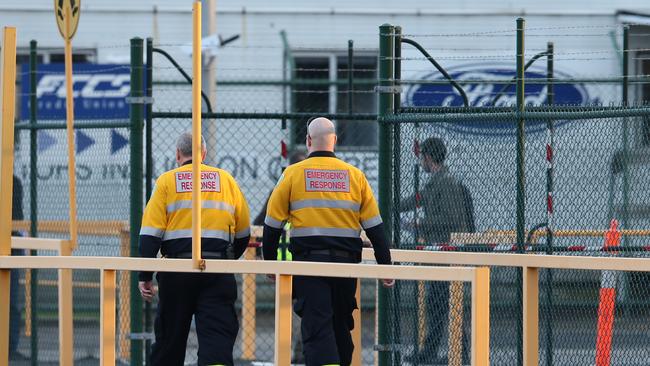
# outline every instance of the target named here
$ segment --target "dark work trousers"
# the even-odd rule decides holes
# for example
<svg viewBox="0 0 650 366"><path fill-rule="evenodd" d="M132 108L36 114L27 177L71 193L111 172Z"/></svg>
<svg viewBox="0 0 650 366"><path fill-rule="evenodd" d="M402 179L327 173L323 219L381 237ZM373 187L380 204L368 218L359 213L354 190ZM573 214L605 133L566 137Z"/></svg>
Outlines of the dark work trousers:
<svg viewBox="0 0 650 366"><path fill-rule="evenodd" d="M304 354L306 366L339 365L350 365L354 348L350 332L354 328L353 312L357 307L355 295L356 291L357 280L353 278L343 278L295 276L293 280L293 290L296 301L294 307L296 314L301 317L301 328Z"/></svg>
<svg viewBox="0 0 650 366"><path fill-rule="evenodd" d="M425 300L426 308L426 333L423 348L420 352L419 361L425 362L438 360L438 350L442 340L448 338L448 332L444 333L446 329L445 325L448 321L449 309L449 282L432 281L427 283L426 288ZM469 362L469 333L463 329L463 362ZM466 311L463 315L464 321L464 326L466 321L472 322ZM446 361L447 357L446 351L441 359ZM465 302L468 300L465 296Z"/></svg>
<svg viewBox="0 0 650 366"><path fill-rule="evenodd" d="M198 353L198 365L233 365L233 349L239 328L239 325L234 305L237 295L237 289L234 275L230 274L168 273L158 273L156 277L159 285L159 302L154 326L156 339L151 351L151 364L157 366L161 365L180 366L184 364L186 345L192 317L194 315L199 346Z"/></svg>

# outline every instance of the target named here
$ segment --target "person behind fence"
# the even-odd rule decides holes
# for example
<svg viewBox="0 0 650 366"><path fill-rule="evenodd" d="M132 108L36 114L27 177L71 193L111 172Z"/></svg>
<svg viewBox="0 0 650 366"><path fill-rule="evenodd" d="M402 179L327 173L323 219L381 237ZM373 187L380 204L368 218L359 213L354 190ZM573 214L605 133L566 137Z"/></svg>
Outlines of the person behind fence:
<svg viewBox="0 0 650 366"><path fill-rule="evenodd" d="M278 245L285 221L291 222L290 249L295 261L357 263L361 261L362 244L359 230L364 229L374 248L376 261L380 264L391 264L390 252L377 204L365 175L357 168L338 159L333 151L337 140L334 124L326 118L316 118L309 123L306 140L309 156L303 161L289 166L281 176L269 200L265 219L263 239L263 254L265 260L276 260ZM349 365L352 359L353 347L350 331L355 326L352 315L357 306L355 296L357 280L352 278L343 278L295 276L293 280L294 310L301 319L301 329L306 366L337 365ZM393 286L394 280L382 280L385 287Z"/></svg>
<svg viewBox="0 0 650 366"><path fill-rule="evenodd" d="M400 202L398 208L399 212L413 211L418 207L422 207L424 214L422 219L417 223L420 236L419 240L423 239L427 245L434 245L448 243L453 232L475 232L473 204L470 192L461 182L450 174L445 164L447 150L443 141L436 137L430 137L422 142L420 146L419 163L423 170L431 176L421 190ZM423 347L415 352L410 358L423 362L447 363L446 356L438 359L438 347L443 337L444 324L448 315L449 289L448 282L427 282L427 302L425 337ZM464 348L463 357L467 358L468 347L467 332L464 332Z"/></svg>
<svg viewBox="0 0 650 366"><path fill-rule="evenodd" d="M21 308L19 304L20 294L20 288L19 283L20 271L14 268L10 275L10 302L9 347L9 358L14 361L21 360L26 360L25 356L18 352L18 345L20 337L21 319ZM12 220L24 220L23 205L23 187L19 178L15 174L13 177L12 200ZM15 249L11 249L11 256L23 255L23 250ZM20 232L12 231L11 236L20 236Z"/></svg>
<svg viewBox="0 0 650 366"><path fill-rule="evenodd" d="M198 365L233 365L233 349L239 328L235 307L237 289L234 274L184 273L158 272L156 276L158 284L158 307L154 325L155 341L152 347L151 365L183 365L191 322L194 315L198 342ZM179 137L176 147L176 157L178 168L165 172L157 179L153 193L144 212L140 234L140 252L142 257L156 257L159 251L164 258L192 258L192 134L184 133ZM249 210L244 196L234 178L224 170L201 164L201 184L202 218L201 237L202 259L237 259L242 255L248 244L250 235ZM156 294L151 272L139 272L139 287L142 297L150 302ZM206 151L205 140L202 139L201 159L205 159Z"/></svg>
<svg viewBox="0 0 650 366"><path fill-rule="evenodd" d="M292 323L293 333L298 335L298 337L294 337L295 341L293 343L293 355L290 363L297 364L304 363L302 340L299 336L300 323L300 319L294 316ZM291 260L292 257L288 249L289 239L290 224L288 221L284 226L279 245L277 260ZM266 210L270 197L271 191L260 211L253 221L253 225L260 226L264 225L264 220L266 216ZM301 150L295 150L289 157L289 165L294 164L304 160L306 156L305 152Z"/></svg>

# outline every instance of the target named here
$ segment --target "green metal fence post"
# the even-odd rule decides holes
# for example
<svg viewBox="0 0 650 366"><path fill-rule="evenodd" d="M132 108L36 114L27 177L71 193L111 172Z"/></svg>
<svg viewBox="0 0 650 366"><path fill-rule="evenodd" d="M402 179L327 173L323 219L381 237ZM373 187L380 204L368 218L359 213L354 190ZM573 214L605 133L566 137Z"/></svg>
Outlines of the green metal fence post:
<svg viewBox="0 0 650 366"><path fill-rule="evenodd" d="M290 87L289 90L290 96L289 100L291 110L295 111L296 106L295 99L295 95L293 92L293 82L296 77L296 67L295 60L290 47L287 35L284 29L280 33L283 45L283 55L284 60L283 67L283 81L287 82L287 76ZM289 140L287 143L289 147L289 151L295 151L295 143L297 139L297 121L291 121L291 124L289 132ZM287 113L286 88L283 88L283 107L284 113ZM286 123L284 118L282 128L286 128ZM289 72L285 69L289 66Z"/></svg>
<svg viewBox="0 0 650 366"><path fill-rule="evenodd" d="M348 40L348 73L347 71L348 79L348 90L347 88L348 96L348 113L351 114L353 113L353 82L354 74L353 76L354 67L353 44L353 40Z"/></svg>
<svg viewBox="0 0 650 366"><path fill-rule="evenodd" d="M37 131L35 128L30 131L30 237L38 237L37 215ZM31 318L31 335L30 342L31 364L35 366L38 364L38 297L38 269L31 269L31 279L30 290L31 302L30 306ZM37 125L37 100L36 96L37 80L37 40L30 40L30 55L29 59L30 69L30 75L29 79L30 83L30 125ZM33 256L37 256L37 251L32 249L29 253Z"/></svg>
<svg viewBox="0 0 650 366"><path fill-rule="evenodd" d="M392 153L391 124L379 123L379 170L378 175L379 205L387 237L392 239L392 223L391 214L392 198L391 183L392 169L391 165ZM379 27L380 40L379 45L379 101L378 118L382 117L393 112L393 77L394 71L393 67L394 55L394 25L384 24ZM388 346L390 341L389 336L389 292L378 284L378 343L380 347L378 361L379 366L389 366L391 359Z"/></svg>
<svg viewBox="0 0 650 366"><path fill-rule="evenodd" d="M146 202L151 196L153 188L153 168L152 143L152 105L153 65L153 38L150 37L146 39L146 97L151 100L146 104L145 147L145 190ZM145 307L144 322L145 332L150 333L152 330L152 310L150 302L146 302ZM150 354L151 340L145 339L145 355ZM145 357L145 364L148 365L148 357Z"/></svg>
<svg viewBox="0 0 650 366"><path fill-rule="evenodd" d="M517 252L523 253L525 244L525 130L525 121L522 115L517 120L516 189L516 230ZM516 95L517 111L520 113L524 111L525 105L524 79L525 75L524 34L525 20L519 17L516 22L517 23L516 46L516 60L517 74ZM518 365L523 365L523 324L522 313L523 315L522 301L523 297L522 290L523 276L522 271L519 267L517 270L517 303L516 305L518 322L517 323L517 355Z"/></svg>
<svg viewBox="0 0 650 366"><path fill-rule="evenodd" d="M547 150L547 158L549 166L547 169L547 233L547 249L546 254L550 255L553 254L553 221L555 205L554 184L554 152L554 121L550 119L547 122ZM545 269L546 295L545 300L546 314L545 325L546 335L546 365L553 366L553 350L552 319L549 314L552 310L553 304L552 300L553 274L551 269ZM547 46L547 104L551 107L554 103L554 44L548 41Z"/></svg>
<svg viewBox="0 0 650 366"><path fill-rule="evenodd" d="M622 225L623 229L631 229L629 218L629 165L630 161L629 156L629 127L628 118L623 118L623 134L622 138L623 150L623 179L622 195L623 200L621 216ZM623 32L623 70L622 87L622 104L625 108L628 104L628 97L629 81L628 77L629 71L629 26L625 26ZM627 247L628 239L626 235L623 240L623 245Z"/></svg>
<svg viewBox="0 0 650 366"><path fill-rule="evenodd" d="M392 177L393 187L393 199L399 199L401 174L400 167L401 155L400 157L401 148L400 144L401 138L401 134L400 123L393 126L393 144L394 152L391 162L391 166L394 170ZM401 295L402 287L401 283L397 282L392 292L393 296L393 318L395 326L394 331L393 343L400 346L402 343L400 323L401 325L400 305L404 305ZM394 68L392 85L399 89L399 81L401 78L401 34L402 30L400 26L395 26L394 30L393 45L394 49L393 54L394 61L393 64ZM402 247L399 238L401 232L399 229L399 214L393 215L392 227L394 244L397 248ZM393 94L393 113L396 114L401 106L401 96L399 91L395 90ZM401 365L401 358L402 348L396 348L393 353L394 365L398 366Z"/></svg>
<svg viewBox="0 0 650 366"><path fill-rule="evenodd" d="M130 135L130 257L138 257L138 243L143 207L143 148L142 144L143 134L144 106L144 87L143 79L144 75L143 62L143 39L134 37L131 41L131 75L130 82L131 86L130 97L130 120L131 124ZM138 279L136 273L132 273L130 278L131 286L131 334L142 333L142 300L138 290ZM142 365L143 361L142 342L131 340L131 365Z"/></svg>

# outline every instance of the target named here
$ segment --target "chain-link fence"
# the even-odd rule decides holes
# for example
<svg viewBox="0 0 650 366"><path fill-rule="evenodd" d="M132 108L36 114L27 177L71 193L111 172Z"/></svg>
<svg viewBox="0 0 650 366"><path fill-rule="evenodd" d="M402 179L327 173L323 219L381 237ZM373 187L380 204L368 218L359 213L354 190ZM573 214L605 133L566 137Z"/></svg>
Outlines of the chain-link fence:
<svg viewBox="0 0 650 366"><path fill-rule="evenodd" d="M531 113L556 113L555 117L526 117L522 172L516 174L518 113L509 106L516 101L515 86L507 87L516 70L503 53L515 34L488 33L438 36L444 62L456 60L468 51L463 45L483 40L485 49L465 58L449 73L466 90L471 108L462 110L462 98L446 82L429 71L429 59L414 54L392 55L391 59L412 62L401 69L406 77L378 75L383 57L367 51L350 61L343 52L325 57L292 56L289 49L275 52L289 60L275 71L273 80L249 74L244 81L219 77L211 108L204 104L203 134L209 147L206 162L229 171L240 184L250 206L252 219L260 213L286 162L281 154L283 141L290 153L302 150L307 119L317 115L328 115L336 122L340 140L337 156L364 170L377 195L383 182L392 194L394 245L399 248L418 249L510 252L515 250L567 255L646 256L648 213L646 191L647 114L625 109L557 107L545 110L531 108ZM404 281L388 293L384 309L378 309L376 281L362 281L362 364L374 364L382 354L390 354L391 364L446 364L452 359L466 365L468 351L470 293L463 285ZM94 107L96 114L77 119L76 164L80 240L75 255L125 256L132 254L129 233L131 171L129 150L128 105ZM609 274L600 271L546 270L540 274L540 360L543 365L591 364L595 362L602 286ZM30 128L20 127L17 133L16 174L22 182L24 218L29 221L34 186L40 237L67 238L68 217L66 144L63 106L48 105L47 95L37 95L44 108L59 109L49 117L39 114L31 121L39 124L34 152L30 152ZM145 166L151 161L151 179L144 175L144 186L149 188L159 174L175 167L174 144L178 136L191 128L191 88L169 61L156 52L152 59L152 110L145 118L151 133L145 133ZM17 350L31 364L58 363L56 271L39 270L19 274L18 291L12 291L22 327ZM234 353L238 363L273 362L274 285L263 276L238 276L241 327ZM642 365L648 357L643 346L648 340L644 327L647 305L646 275L638 273L617 274L611 364ZM521 358L521 273L517 268L491 268L491 363L499 365L515 365ZM549 79L544 68L535 65L524 74L528 82L524 96L528 104L539 106L548 100L548 80L555 81L555 104L593 104L621 100L619 78L575 80L559 70ZM75 360L95 364L98 351L94 335L99 332L99 275L95 271L74 271ZM118 359L129 365L151 336L151 318L158 304L133 308L130 275L119 274ZM387 81L404 89L392 119L375 120L378 102L374 87ZM379 182L379 146L379 130L387 125L392 133L392 181ZM602 246L611 219L617 219L624 235L617 253ZM128 80L130 67L112 65L88 74L112 73ZM523 175L525 208L518 213L525 226L518 225L517 183ZM193 329L187 346L187 364L195 363L198 343ZM560 50L556 60L578 62L583 56ZM38 81L47 75L61 78L62 69L37 69ZM537 44L526 57L547 51L546 44ZM488 68L473 62L482 58L499 63ZM19 126L29 123L29 108L24 109ZM520 232L531 235L525 246L516 239ZM617 55L601 59L599 65L616 63ZM15 229L29 233L29 222L20 222ZM35 182L29 165L37 157ZM296 318L293 343L300 344ZM381 344L377 335L388 334L388 344ZM378 310L388 322L378 325ZM24 80L21 93L30 93ZM38 255L56 254L39 250Z"/></svg>
<svg viewBox="0 0 650 366"><path fill-rule="evenodd" d="M14 231L21 236L37 236L43 238L69 239L69 212L67 138L65 127L64 68L62 64L35 64L32 70L28 64L21 65L18 76L17 113L14 172L19 188L14 188L14 208L19 214L14 215ZM129 256L129 231L128 227L130 174L128 149L121 141L128 141L129 111L124 101L108 105L91 105L87 94L97 90L81 89L79 84L75 88L77 118L75 122L75 162L78 228L78 244L72 255L97 256ZM28 270L12 273L13 283L11 293L12 317L11 336L11 364L59 364L59 329L58 274L53 270ZM98 271L79 271L73 273L73 296L74 358L82 364L95 362L98 356L96 340L99 327L99 295L100 281ZM128 358L130 325L130 286L127 273L120 273L118 294L119 302L116 347L121 358ZM130 70L129 65L104 65L76 64L77 82L87 86L93 82L100 83L104 80L128 81ZM37 250L16 250L13 254L46 256L59 255L59 251Z"/></svg>
<svg viewBox="0 0 650 366"><path fill-rule="evenodd" d="M615 51L593 50L594 43L575 41L605 37L601 30L577 27L562 34L557 43L566 46L570 39L574 48L568 50L541 42L558 37L556 27L534 27L524 51L524 21L518 21L517 29L453 34L402 34L401 27L380 26L380 125L386 132L380 142L392 155L380 163L381 168L392 173L392 182L380 182L380 197L393 196L384 208L390 207L395 246L407 249L480 252L647 257L647 178L644 168L648 107L626 107L630 100L645 101L644 87L632 88L629 80L645 85L647 75L630 76L627 66L644 61L642 49L629 49L627 29L612 27L610 35L623 38L623 49ZM610 364L641 365L646 359L644 326L633 320L644 318L648 290L644 273L573 270L543 270L540 275L540 365ZM452 284L406 284L389 294L385 316L391 321L382 330L388 343L381 346L392 364L466 364L469 330L467 318L471 302L468 289ZM491 272L490 364L514 365L523 363L522 273L520 268L492 267ZM587 74L596 64L605 76L597 80ZM463 45L479 42L484 46L468 54ZM433 65L439 72L412 72ZM442 57L432 57L425 50L436 50ZM443 64L461 64L445 70ZM622 240L613 239L622 228ZM577 70L571 76L560 70Z"/></svg>
<svg viewBox="0 0 650 366"><path fill-rule="evenodd" d="M462 122L412 122L407 114L401 114L401 123L393 125L401 139L394 152L395 183L402 188L395 191L394 207L403 212L395 221L397 244L404 248L441 250L514 252L517 248L515 236L516 220L516 173L512 164L516 159L516 121L504 119L481 122L464 128ZM644 168L643 149L625 149L625 130L634 131L644 124L643 118L564 119L558 114L553 147L554 167L553 216L554 235L551 248L544 229L532 236L525 251L550 254L647 257L647 219L644 208L648 199L645 188L648 177ZM591 364L595 362L597 346L598 307L603 305L600 295L607 272L570 270L544 270L540 276L540 362L545 365ZM427 351L413 359L425 364L447 355L445 342L451 334L446 327L448 309L453 309L454 292L445 284L404 286L394 296L399 297L393 317L415 326L393 326L402 343L419 345ZM647 311L648 288L645 273L614 273L616 298L612 343L612 364L628 365L643 364L647 356L644 344L648 340L641 320ZM517 269L496 267L491 272L491 364L513 365L520 356L521 318L520 273ZM525 169L526 229L547 221L548 177L547 147L548 135L543 132L526 131ZM605 234L611 219L618 219L623 230L620 252L605 248ZM500 127L502 134L494 136L490 132ZM482 233L478 235L453 235L470 232ZM414 350L407 348L407 360ZM427 117L420 115L416 121L424 121ZM438 342L429 340L432 335Z"/></svg>

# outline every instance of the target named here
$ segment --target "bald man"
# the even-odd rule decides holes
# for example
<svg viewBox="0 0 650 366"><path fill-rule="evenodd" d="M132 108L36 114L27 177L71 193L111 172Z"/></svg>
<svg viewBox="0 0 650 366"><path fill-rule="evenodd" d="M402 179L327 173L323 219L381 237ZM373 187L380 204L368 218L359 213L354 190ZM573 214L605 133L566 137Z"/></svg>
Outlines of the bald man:
<svg viewBox="0 0 650 366"><path fill-rule="evenodd" d="M364 174L357 168L338 159L334 153L337 138L334 125L330 120L320 117L309 122L306 143L309 154L307 159L288 167L280 178L269 200L263 235L263 252L265 260L276 260L278 243L285 222L290 222L291 227L289 247L294 260L316 262L357 263L361 261L362 243L359 232L364 229L373 246L378 264L391 264L389 245L375 198ZM295 276L293 280L294 310L302 319L301 326L305 362L307 366L338 365L349 365L352 359L353 345L350 333L354 326L352 314L357 307L355 296L357 279L344 278ZM394 280L382 280L385 287L394 285Z"/></svg>

